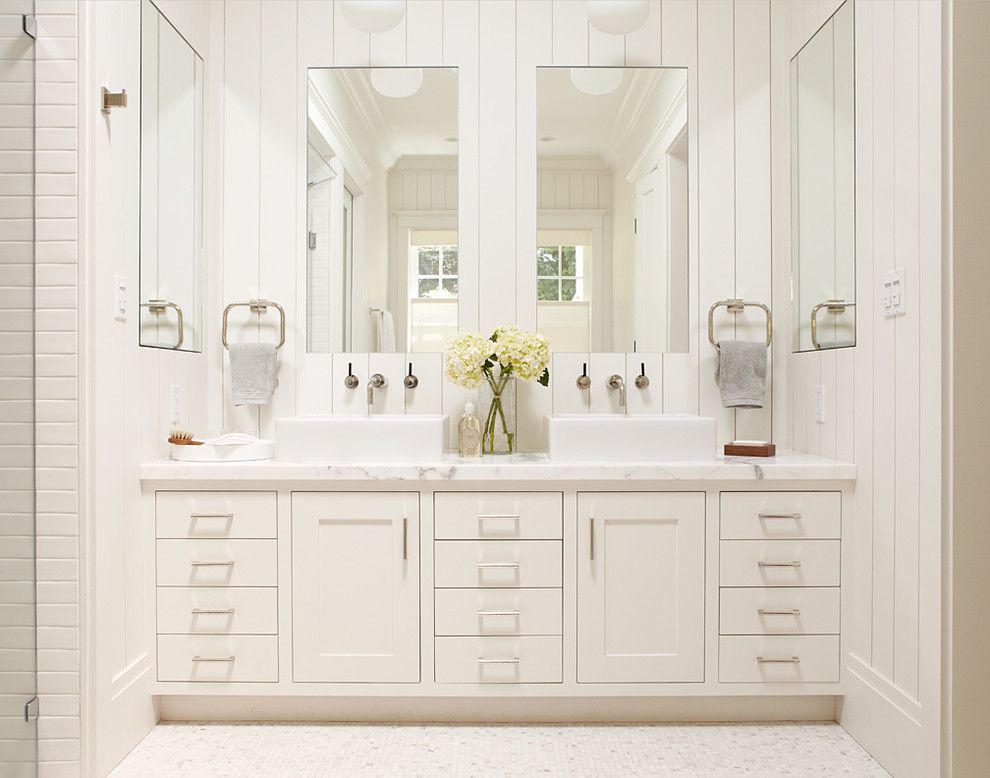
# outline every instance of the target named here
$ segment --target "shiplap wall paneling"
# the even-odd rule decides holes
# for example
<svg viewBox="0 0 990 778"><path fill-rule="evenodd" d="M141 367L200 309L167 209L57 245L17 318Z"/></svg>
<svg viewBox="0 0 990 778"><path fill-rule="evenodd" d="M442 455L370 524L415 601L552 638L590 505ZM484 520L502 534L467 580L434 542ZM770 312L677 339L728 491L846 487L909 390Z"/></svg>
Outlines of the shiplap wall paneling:
<svg viewBox="0 0 990 778"><path fill-rule="evenodd" d="M698 163L699 149L698 9L694 0L662 0L660 25L661 41L661 64L666 67L684 67L688 68L689 220L689 329L688 334L689 354L663 354L663 411L669 413L699 413L699 387L702 380L712 379L699 373L700 349L711 349L707 340L706 325L698 319L702 315L699 299L699 241L700 207Z"/></svg>
<svg viewBox="0 0 990 778"><path fill-rule="evenodd" d="M770 93L770 0L748 0L734 3L734 166L735 296L766 303L772 308L771 224ZM736 410L735 436L741 439L771 440L773 382L769 380L765 408ZM761 309L748 308L734 317L736 339L761 341L765 338L765 316ZM773 374L773 349L768 352L768 380Z"/></svg>

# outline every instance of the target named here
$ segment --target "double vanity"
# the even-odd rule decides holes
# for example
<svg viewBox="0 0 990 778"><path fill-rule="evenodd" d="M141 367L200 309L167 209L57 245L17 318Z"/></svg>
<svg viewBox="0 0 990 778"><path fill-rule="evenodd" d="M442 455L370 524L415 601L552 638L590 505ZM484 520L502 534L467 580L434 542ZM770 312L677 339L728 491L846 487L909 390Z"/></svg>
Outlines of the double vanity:
<svg viewBox="0 0 990 778"><path fill-rule="evenodd" d="M213 464L160 461L141 466L150 565L155 568L155 692L161 695L537 697L841 694L843 502L854 484L855 466L800 454L761 459L691 458L691 445L706 436L705 419L661 416L635 423L652 434L621 439L626 417L548 420L552 452L466 459L445 455L411 461L417 444L432 445L429 430L443 419L404 417L409 436L387 418L310 418L308 435L293 418L279 425L279 455L275 461ZM391 451L394 460L313 458L322 453L297 446L332 445L336 437L360 448L363 438ZM666 422L685 448L664 461L616 461L652 436L662 440ZM597 463L580 453L590 427L603 455ZM339 424L363 425L357 434L337 435Z"/></svg>

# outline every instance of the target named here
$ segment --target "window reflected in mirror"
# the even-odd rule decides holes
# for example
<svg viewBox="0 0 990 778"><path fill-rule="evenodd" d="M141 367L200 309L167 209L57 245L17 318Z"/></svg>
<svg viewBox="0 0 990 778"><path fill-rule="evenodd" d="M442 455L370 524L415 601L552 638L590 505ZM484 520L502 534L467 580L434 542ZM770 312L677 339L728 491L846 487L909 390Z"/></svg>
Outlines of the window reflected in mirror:
<svg viewBox="0 0 990 778"><path fill-rule="evenodd" d="M682 352L688 351L688 286L689 282L687 72L684 68L581 68L542 67L537 70L538 193L537 250L535 258L537 325L556 352L623 351Z"/></svg>
<svg viewBox="0 0 990 778"><path fill-rule="evenodd" d="M457 70L452 68L325 68L309 70L307 193L307 350L314 353L355 352L441 352L458 329L459 266L457 204Z"/></svg>

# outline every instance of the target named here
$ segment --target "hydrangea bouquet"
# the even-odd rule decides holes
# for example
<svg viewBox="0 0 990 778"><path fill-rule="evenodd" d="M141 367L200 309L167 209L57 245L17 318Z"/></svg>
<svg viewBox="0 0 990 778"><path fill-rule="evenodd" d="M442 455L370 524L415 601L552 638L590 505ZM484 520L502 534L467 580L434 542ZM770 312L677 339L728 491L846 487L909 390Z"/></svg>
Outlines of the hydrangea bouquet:
<svg viewBox="0 0 990 778"><path fill-rule="evenodd" d="M530 381L534 380L546 387L549 383L548 365L550 357L549 342L544 336L512 326L497 328L488 339L476 332L460 335L450 343L446 351L446 376L455 385L469 389L484 387L491 393L491 401L482 426L482 450L486 453L494 453L498 450L514 451L515 432L511 410L505 407L507 391L514 378Z"/></svg>

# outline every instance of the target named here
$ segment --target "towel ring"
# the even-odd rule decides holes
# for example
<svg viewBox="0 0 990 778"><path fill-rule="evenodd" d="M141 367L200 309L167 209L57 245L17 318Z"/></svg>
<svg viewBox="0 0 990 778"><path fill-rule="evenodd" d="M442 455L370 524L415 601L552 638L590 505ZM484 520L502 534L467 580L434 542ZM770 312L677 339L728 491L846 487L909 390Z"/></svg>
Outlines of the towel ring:
<svg viewBox="0 0 990 778"><path fill-rule="evenodd" d="M713 303L708 312L708 337L712 346L718 350L720 346L714 337L714 313L720 307L724 307L733 314L741 313L747 307L756 307L762 309L766 316L766 345L769 349L772 342L772 316L770 308L762 302L748 301L738 298L723 299Z"/></svg>
<svg viewBox="0 0 990 778"><path fill-rule="evenodd" d="M146 302L140 304L140 308L147 308L152 315L159 316L165 314L168 308L172 308L177 313L177 334L176 343L168 348L175 350L180 349L184 341L184 316L181 307L176 303L163 299L151 299Z"/></svg>
<svg viewBox="0 0 990 778"><path fill-rule="evenodd" d="M822 346L819 342L817 336L817 316L820 310L825 309L830 313L835 314L844 313L847 307L855 307L855 302L848 301L840 299L828 299L813 306L810 316L811 330L811 340L813 345L816 350L822 350Z"/></svg>
<svg viewBox="0 0 990 778"><path fill-rule="evenodd" d="M229 343L227 337L229 312L234 308L241 307L248 307L252 312L260 315L266 313L269 306L276 308L280 316L280 338L275 347L277 351L284 345L286 337L286 316L284 308L278 303L270 300L260 299L253 299L247 302L237 302L228 304L224 309L222 321L222 343L225 349L229 349Z"/></svg>

